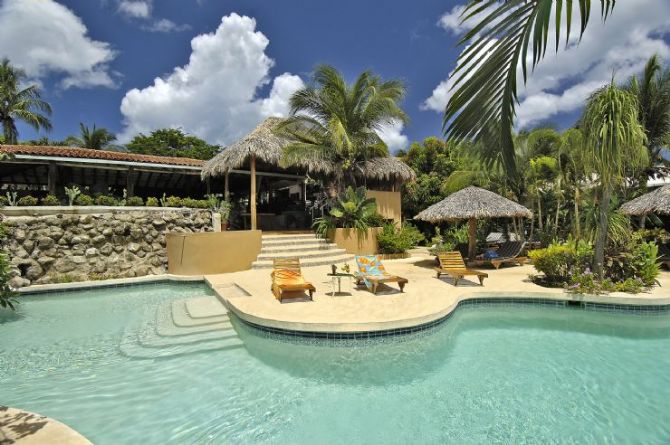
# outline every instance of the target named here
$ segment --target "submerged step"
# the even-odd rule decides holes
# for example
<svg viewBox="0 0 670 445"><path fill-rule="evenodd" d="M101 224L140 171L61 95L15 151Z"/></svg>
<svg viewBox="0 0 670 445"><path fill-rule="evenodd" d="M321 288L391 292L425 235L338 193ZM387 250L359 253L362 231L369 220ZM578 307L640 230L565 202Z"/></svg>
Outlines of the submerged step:
<svg viewBox="0 0 670 445"><path fill-rule="evenodd" d="M138 343L125 343L120 346L121 353L127 357L139 359L153 359L168 358L193 354L198 353L237 349L244 346L243 342L237 337L233 338L227 338L192 344L184 344L160 348L148 348L143 346Z"/></svg>
<svg viewBox="0 0 670 445"><path fill-rule="evenodd" d="M202 326L224 322L229 320L227 312L223 315L217 315L206 317L192 318L187 309L187 301L183 300L177 300L172 302L172 319L175 325L179 327L191 327Z"/></svg>
<svg viewBox="0 0 670 445"><path fill-rule="evenodd" d="M191 298L185 301L187 314L192 318L197 319L206 319L212 317L227 315L228 311L214 295L201 297Z"/></svg>

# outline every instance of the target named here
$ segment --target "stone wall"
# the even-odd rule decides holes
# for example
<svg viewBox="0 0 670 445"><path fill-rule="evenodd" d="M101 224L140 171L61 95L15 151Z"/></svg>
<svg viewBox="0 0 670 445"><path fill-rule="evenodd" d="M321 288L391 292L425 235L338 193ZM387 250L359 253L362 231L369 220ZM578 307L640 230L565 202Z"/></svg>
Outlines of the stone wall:
<svg viewBox="0 0 670 445"><path fill-rule="evenodd" d="M113 210L108 213L80 215L58 214L42 216L5 217L3 222L7 229L7 248L12 266L10 286L17 288L37 284L139 276L166 273L167 268L166 233L171 232L191 233L211 231L211 213L206 210L184 209L153 211L148 210L134 211Z"/></svg>

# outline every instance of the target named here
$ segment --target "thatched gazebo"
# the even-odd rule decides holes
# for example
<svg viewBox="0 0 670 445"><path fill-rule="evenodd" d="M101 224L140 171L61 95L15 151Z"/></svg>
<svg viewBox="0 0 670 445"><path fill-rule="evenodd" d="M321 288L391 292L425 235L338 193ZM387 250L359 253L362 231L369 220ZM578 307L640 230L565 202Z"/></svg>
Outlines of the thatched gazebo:
<svg viewBox="0 0 670 445"><path fill-rule="evenodd" d="M251 180L250 187L250 199L251 229L255 230L257 226L256 193L256 175L257 161L267 165L279 167L281 157L284 149L291 141L287 138L276 133L275 129L285 119L276 117L269 117L243 138L227 147L214 157L204 163L201 176L203 180L216 176L224 175L224 189L227 200L229 192L229 173L249 163ZM360 178L391 182L397 184L415 179L416 175L412 169L399 159L392 157L381 157L368 160L359 167ZM308 171L325 174L331 174L330 166L325 164L308 164L301 167Z"/></svg>
<svg viewBox="0 0 670 445"><path fill-rule="evenodd" d="M652 213L666 215L670 215L670 185L666 185L643 195L626 203L621 206L620 211L625 214L631 216L643 216Z"/></svg>
<svg viewBox="0 0 670 445"><path fill-rule="evenodd" d="M468 253L469 260L474 260L476 253L476 239L477 219L484 218L519 217L532 217L532 212L527 208L498 194L478 187L470 186L452 194L441 201L429 207L416 215L415 219L436 223L444 221L468 220L468 234L469 238Z"/></svg>

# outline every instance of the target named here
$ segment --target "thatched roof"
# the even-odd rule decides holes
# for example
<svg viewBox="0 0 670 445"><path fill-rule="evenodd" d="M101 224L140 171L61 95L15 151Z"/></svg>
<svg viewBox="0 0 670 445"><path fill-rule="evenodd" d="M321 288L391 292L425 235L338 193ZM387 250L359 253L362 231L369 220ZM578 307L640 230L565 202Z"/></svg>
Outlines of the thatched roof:
<svg viewBox="0 0 670 445"><path fill-rule="evenodd" d="M365 162L361 168L363 176L369 179L373 179L385 181L395 180L408 181L412 181L416 179L416 175L412 168L399 159L394 157L380 157L371 159Z"/></svg>
<svg viewBox="0 0 670 445"><path fill-rule="evenodd" d="M276 117L269 117L248 134L238 141L228 146L213 158L203 164L202 177L205 178L212 176L221 175L234 169L242 167L252 154L259 160L272 165L278 165L283 149L290 141L282 136L275 134L274 130L284 119Z"/></svg>
<svg viewBox="0 0 670 445"><path fill-rule="evenodd" d="M268 164L278 166L284 148L290 143L290 139L276 134L274 130L284 119L276 117L270 117L260 124L246 136L224 149L213 158L204 163L202 171L202 179L212 176L222 175L234 169L242 167L253 153L257 159ZM369 179L386 180L400 180L405 181L414 180L416 176L413 170L399 159L391 157L369 159L361 168L361 175ZM330 166L309 160L303 167L309 171L327 174L332 173Z"/></svg>
<svg viewBox="0 0 670 445"><path fill-rule="evenodd" d="M666 185L643 195L626 203L621 206L620 211L625 214L630 215L642 215L650 213L666 214L666 215L670 214L670 185Z"/></svg>
<svg viewBox="0 0 670 445"><path fill-rule="evenodd" d="M456 220L476 218L519 217L531 217L532 213L528 208L495 193L477 187L471 186L452 194L416 215L415 219L436 223L447 220Z"/></svg>

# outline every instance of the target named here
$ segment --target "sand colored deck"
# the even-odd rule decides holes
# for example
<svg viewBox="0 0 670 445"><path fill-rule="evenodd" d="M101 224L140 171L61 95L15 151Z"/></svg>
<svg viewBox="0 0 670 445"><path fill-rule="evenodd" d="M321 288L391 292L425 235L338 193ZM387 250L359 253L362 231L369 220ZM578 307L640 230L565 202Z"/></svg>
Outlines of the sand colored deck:
<svg viewBox="0 0 670 445"><path fill-rule="evenodd" d="M60 422L41 415L9 407L0 406L0 443L14 444L19 445L42 445L46 444L57 445L91 445L91 442L74 430Z"/></svg>
<svg viewBox="0 0 670 445"><path fill-rule="evenodd" d="M209 275L205 278L227 308L246 321L267 327L310 332L358 332L404 328L416 326L443 318L453 310L460 300L478 297L519 297L582 301L598 303L648 305L670 305L670 273L663 271L659 279L662 286L653 288L652 292L635 295L617 293L598 296L589 296L570 294L561 289L547 289L536 285L528 280L528 275L536 271L531 265L504 267L499 270L485 269L490 275L482 288L478 282L466 278L461 280L457 288L449 277L435 278L434 268L435 264L434 258L424 254L416 254L410 258L385 261L387 272L409 278L403 294L396 288L381 286L378 294L374 295L363 288L358 289L352 284L351 295L330 296L331 283L326 274L330 271L329 266L302 268L305 279L312 282L317 288L313 301L303 298L281 303L274 298L270 289L271 282L269 272L264 270L254 270L218 275ZM229 291L233 285L239 286L250 294ZM356 265L350 264L354 271Z"/></svg>

